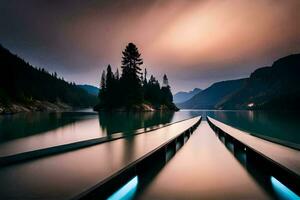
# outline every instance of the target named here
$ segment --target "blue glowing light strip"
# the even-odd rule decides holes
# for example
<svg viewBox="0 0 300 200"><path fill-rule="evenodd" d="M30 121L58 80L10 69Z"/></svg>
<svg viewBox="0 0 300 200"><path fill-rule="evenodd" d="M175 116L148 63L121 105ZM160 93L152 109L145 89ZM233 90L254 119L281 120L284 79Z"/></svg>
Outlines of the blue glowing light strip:
<svg viewBox="0 0 300 200"><path fill-rule="evenodd" d="M120 200L120 199L124 200L128 200L133 198L135 193L137 189L138 181L138 177L136 176L132 179L118 190L107 199L108 200Z"/></svg>
<svg viewBox="0 0 300 200"><path fill-rule="evenodd" d="M271 182L273 187L275 191L281 199L285 199L300 200L300 197L292 191L287 187L280 182L280 181L275 178L276 177L271 176Z"/></svg>

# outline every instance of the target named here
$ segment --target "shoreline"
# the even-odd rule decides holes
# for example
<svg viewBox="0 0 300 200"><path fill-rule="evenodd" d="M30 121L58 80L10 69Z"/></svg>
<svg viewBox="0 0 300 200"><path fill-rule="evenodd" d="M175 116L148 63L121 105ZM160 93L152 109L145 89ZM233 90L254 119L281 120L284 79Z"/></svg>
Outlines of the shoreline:
<svg viewBox="0 0 300 200"><path fill-rule="evenodd" d="M59 112L72 110L72 107L69 105L61 102L53 103L46 101L41 101L35 100L30 103L20 103L14 102L7 105L0 104L0 115L10 115L20 113L39 112Z"/></svg>
<svg viewBox="0 0 300 200"><path fill-rule="evenodd" d="M143 104L135 105L134 105L130 107L109 108L103 108L105 107L100 108L99 105L96 105L93 109L94 111L99 112L155 112L166 111L170 111L175 112L181 110L175 106L160 105L159 107L151 105L152 104L141 103Z"/></svg>

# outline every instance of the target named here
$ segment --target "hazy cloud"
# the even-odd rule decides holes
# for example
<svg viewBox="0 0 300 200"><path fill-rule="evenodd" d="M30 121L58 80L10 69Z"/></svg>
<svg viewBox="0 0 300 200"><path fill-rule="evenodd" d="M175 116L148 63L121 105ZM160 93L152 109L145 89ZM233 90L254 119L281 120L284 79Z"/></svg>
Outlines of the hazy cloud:
<svg viewBox="0 0 300 200"><path fill-rule="evenodd" d="M138 0L102 1L37 1L29 0L25 1L5 0L0 2L0 28L0 42L5 46L35 65L42 66L51 71L56 71L67 79L81 83L98 84L101 70L109 63L115 66L120 66L121 51L129 41L135 42L142 53L145 63L149 70L157 76L167 72L174 90L189 89L193 87L205 87L217 80L230 79L247 76L251 71L260 66L269 65L276 58L300 51L300 0L279 1L275 0L256 0L252 1L236 0L201 0L197 1L181 0L161 0L144 1Z"/></svg>

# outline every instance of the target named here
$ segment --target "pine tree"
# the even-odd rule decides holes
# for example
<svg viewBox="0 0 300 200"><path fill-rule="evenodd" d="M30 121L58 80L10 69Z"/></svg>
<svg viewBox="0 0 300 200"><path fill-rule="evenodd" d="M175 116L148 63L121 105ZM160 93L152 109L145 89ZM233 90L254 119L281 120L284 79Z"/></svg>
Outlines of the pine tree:
<svg viewBox="0 0 300 200"><path fill-rule="evenodd" d="M144 72L144 81L143 79L144 84L143 82L144 85L147 84L147 69L145 67Z"/></svg>
<svg viewBox="0 0 300 200"><path fill-rule="evenodd" d="M100 88L98 96L100 100L100 104L104 105L105 103L106 87L106 74L104 69L101 76Z"/></svg>
<svg viewBox="0 0 300 200"><path fill-rule="evenodd" d="M115 73L113 82L112 87L112 94L111 98L112 96L111 104L112 106L117 108L122 106L122 101L120 101L121 94L121 90L120 85L121 87L120 81L118 67Z"/></svg>
<svg viewBox="0 0 300 200"><path fill-rule="evenodd" d="M160 87L159 83L155 78L153 75L151 75L149 80L145 86L144 89L144 98L147 102L152 104L153 105L158 106L160 103L160 96L161 98L160 91Z"/></svg>
<svg viewBox="0 0 300 200"><path fill-rule="evenodd" d="M104 69L101 76L101 78L100 89L103 90L107 89L106 88L106 74Z"/></svg>
<svg viewBox="0 0 300 200"><path fill-rule="evenodd" d="M110 89L111 91L112 87L114 80L114 76L112 72L111 66L109 65L108 64L106 75L106 87L107 91L111 92Z"/></svg>
<svg viewBox="0 0 300 200"><path fill-rule="evenodd" d="M169 87L168 79L166 74L164 74L163 79L163 85L161 89L161 104L163 104L169 106L173 104L173 96L171 92L170 85Z"/></svg>
<svg viewBox="0 0 300 200"><path fill-rule="evenodd" d="M116 92L115 83L114 75L113 73L110 65L108 65L106 75L106 89L105 100L105 104L108 108L112 108L114 104L115 100L115 98L114 96Z"/></svg>
<svg viewBox="0 0 300 200"><path fill-rule="evenodd" d="M131 43L129 43L126 47L124 51L121 53L123 54L122 61L122 66L123 72L122 76L126 75L128 72L128 75L133 75L137 78L139 78L139 76L141 73L141 69L139 66L143 64L143 61L141 57L140 59L141 54L139 53L138 49L135 44Z"/></svg>
<svg viewBox="0 0 300 200"><path fill-rule="evenodd" d="M119 72L118 67L115 73L115 80L119 81L117 80L121 79L119 77Z"/></svg>
<svg viewBox="0 0 300 200"><path fill-rule="evenodd" d="M166 75L167 74L164 74L163 79L163 87L168 87L169 86L168 79Z"/></svg>
<svg viewBox="0 0 300 200"><path fill-rule="evenodd" d="M123 54L122 61L122 67L121 65L122 71L121 81L122 83L122 95L124 98L124 104L127 106L131 106L135 104L141 103L143 99L142 92L141 81L140 77L141 73L141 69L139 66L143 64L143 61L136 45L132 43L129 43L126 47L124 51L121 53Z"/></svg>

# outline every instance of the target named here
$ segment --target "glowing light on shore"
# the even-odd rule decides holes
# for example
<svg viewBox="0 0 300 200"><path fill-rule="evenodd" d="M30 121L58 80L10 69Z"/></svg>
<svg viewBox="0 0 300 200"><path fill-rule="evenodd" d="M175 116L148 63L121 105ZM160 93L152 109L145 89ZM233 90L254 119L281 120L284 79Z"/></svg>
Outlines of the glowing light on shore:
<svg viewBox="0 0 300 200"><path fill-rule="evenodd" d="M251 108L256 104L252 103L249 103L247 106L250 108Z"/></svg>

